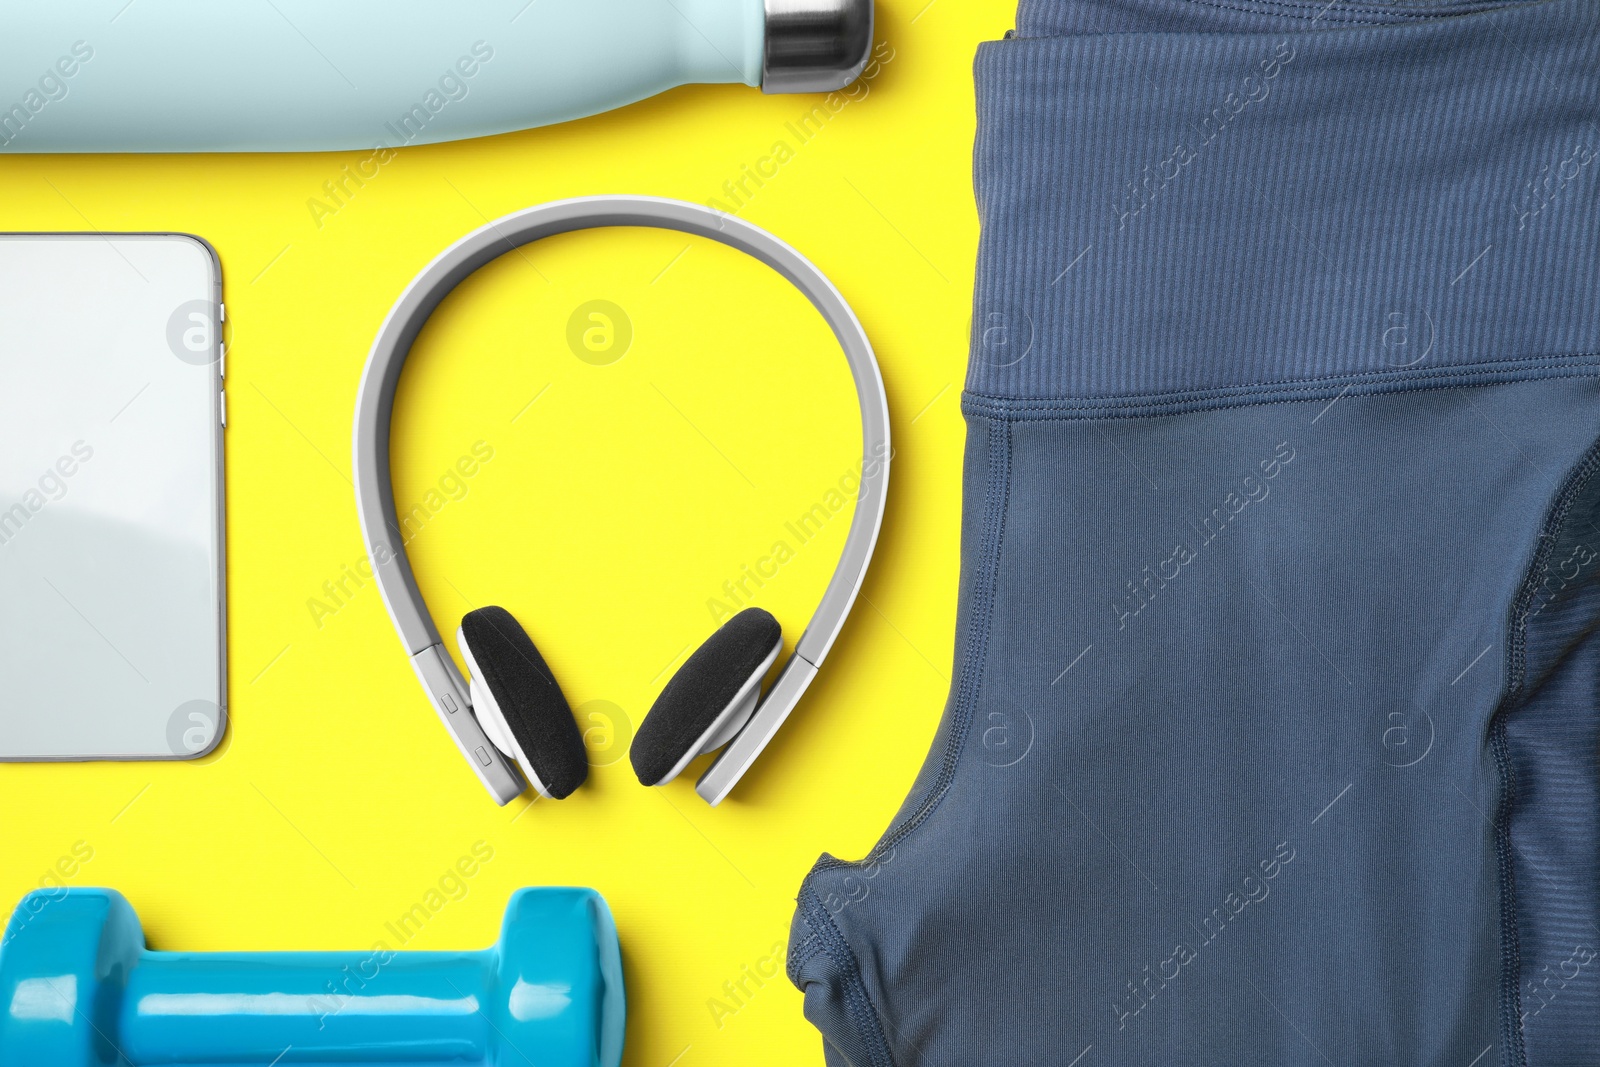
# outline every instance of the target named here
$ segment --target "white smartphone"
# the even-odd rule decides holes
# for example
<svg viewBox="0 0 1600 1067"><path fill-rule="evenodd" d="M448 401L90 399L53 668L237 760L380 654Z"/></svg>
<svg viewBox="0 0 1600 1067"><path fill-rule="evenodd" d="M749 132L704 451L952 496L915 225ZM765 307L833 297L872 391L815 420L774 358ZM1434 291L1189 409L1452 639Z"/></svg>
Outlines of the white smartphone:
<svg viewBox="0 0 1600 1067"><path fill-rule="evenodd" d="M184 234L0 234L0 676L0 760L184 759L209 753L223 737L227 708L223 437L225 422L223 308L220 261L205 240Z"/></svg>

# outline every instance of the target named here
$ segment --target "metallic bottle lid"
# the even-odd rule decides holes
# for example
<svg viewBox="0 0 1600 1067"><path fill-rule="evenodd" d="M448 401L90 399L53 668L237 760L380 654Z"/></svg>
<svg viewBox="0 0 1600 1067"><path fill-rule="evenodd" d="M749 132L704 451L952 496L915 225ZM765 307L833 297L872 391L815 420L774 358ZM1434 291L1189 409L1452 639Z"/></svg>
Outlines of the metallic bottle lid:
<svg viewBox="0 0 1600 1067"><path fill-rule="evenodd" d="M873 0L765 0L766 18L762 89L766 93L830 92L854 82L866 64L872 46Z"/></svg>

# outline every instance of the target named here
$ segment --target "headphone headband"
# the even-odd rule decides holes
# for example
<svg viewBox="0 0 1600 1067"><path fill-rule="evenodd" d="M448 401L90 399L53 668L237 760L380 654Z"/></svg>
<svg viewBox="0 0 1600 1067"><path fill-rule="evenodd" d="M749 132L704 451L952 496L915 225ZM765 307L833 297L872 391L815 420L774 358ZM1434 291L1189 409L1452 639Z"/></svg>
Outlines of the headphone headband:
<svg viewBox="0 0 1600 1067"><path fill-rule="evenodd" d="M447 651L426 607L407 557L394 497L390 465L390 429L397 383L414 341L435 309L467 277L506 252L550 236L589 228L631 226L674 230L718 241L769 265L807 296L834 332L849 363L861 411L863 464L853 515L840 562L790 659L744 729L726 747L696 785L701 796L714 806L725 796L774 735L810 683L838 635L862 585L884 515L890 449L887 398L872 347L854 313L827 277L793 248L766 231L736 217L685 201L639 196L609 195L554 201L505 216L470 233L437 256L406 288L378 331L360 385L354 423L354 477L362 534L384 602L422 684L463 754L499 804L506 803L526 787L519 770L490 742L469 710L468 687Z"/></svg>

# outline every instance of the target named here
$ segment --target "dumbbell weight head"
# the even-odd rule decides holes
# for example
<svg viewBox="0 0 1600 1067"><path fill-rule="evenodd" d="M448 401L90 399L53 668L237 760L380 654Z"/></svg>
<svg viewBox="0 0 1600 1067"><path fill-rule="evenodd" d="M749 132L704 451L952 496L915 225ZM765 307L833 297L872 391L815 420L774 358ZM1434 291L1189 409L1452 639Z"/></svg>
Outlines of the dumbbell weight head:
<svg viewBox="0 0 1600 1067"><path fill-rule="evenodd" d="M30 893L13 915L0 950L0 1064L94 1067L269 1062L285 1065L430 1064L494 1067L618 1067L625 1013L619 950L609 908L592 889L534 887L512 895L497 945L479 952L373 952L180 953L147 950L138 918L125 898L110 889L72 889Z"/></svg>
<svg viewBox="0 0 1600 1067"><path fill-rule="evenodd" d="M106 890L37 890L24 898L12 916L0 947L0 1062L60 1064L64 1067L95 1067L119 1064L116 1040L120 992L144 947L142 928L130 904L117 892Z"/></svg>

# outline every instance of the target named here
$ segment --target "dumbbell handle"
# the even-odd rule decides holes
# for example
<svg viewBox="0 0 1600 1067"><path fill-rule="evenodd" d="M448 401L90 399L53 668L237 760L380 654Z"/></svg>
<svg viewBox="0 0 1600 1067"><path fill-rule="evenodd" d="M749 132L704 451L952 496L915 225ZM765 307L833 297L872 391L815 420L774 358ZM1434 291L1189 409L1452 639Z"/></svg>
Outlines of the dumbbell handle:
<svg viewBox="0 0 1600 1067"><path fill-rule="evenodd" d="M36 892L23 899L0 941L0 1066L65 1067L256 1064L344 1067L354 1064L481 1067L619 1067L625 1012L617 934L606 902L593 890L551 887L519 890L510 897L498 943L480 952L392 952L384 945L358 952L191 953L148 950L132 905L112 889L77 889Z"/></svg>
<svg viewBox="0 0 1600 1067"><path fill-rule="evenodd" d="M496 951L475 952L412 952L391 954L387 960L369 953L217 953L144 952L130 971L117 1024L118 1044L133 1064L293 1063L492 1063L498 1037L491 1023L499 981ZM530 1064L539 1062L539 1049L521 1050Z"/></svg>

